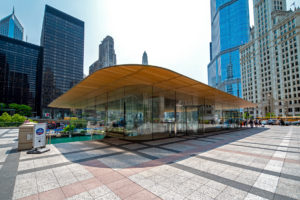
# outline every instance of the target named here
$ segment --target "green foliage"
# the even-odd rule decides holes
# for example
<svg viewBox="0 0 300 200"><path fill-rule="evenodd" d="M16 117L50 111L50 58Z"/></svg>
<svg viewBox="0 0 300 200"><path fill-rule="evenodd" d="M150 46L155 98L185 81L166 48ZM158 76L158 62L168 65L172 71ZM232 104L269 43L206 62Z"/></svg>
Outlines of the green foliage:
<svg viewBox="0 0 300 200"><path fill-rule="evenodd" d="M8 122L6 123L11 122L12 122L12 117L6 112L4 112L0 117L0 122Z"/></svg>
<svg viewBox="0 0 300 200"><path fill-rule="evenodd" d="M4 109L4 107L5 109L7 105L4 103L0 103L0 110Z"/></svg>
<svg viewBox="0 0 300 200"><path fill-rule="evenodd" d="M83 129L81 128L86 128L87 126L87 121L85 120L71 120L70 123L72 125L76 128Z"/></svg>
<svg viewBox="0 0 300 200"><path fill-rule="evenodd" d="M244 112L243 114L243 118L246 119L250 118L249 117L249 113L248 112Z"/></svg>
<svg viewBox="0 0 300 200"><path fill-rule="evenodd" d="M63 132L73 132L75 128L74 125L68 125L64 128Z"/></svg>
<svg viewBox="0 0 300 200"><path fill-rule="evenodd" d="M23 123L26 119L26 117L24 116L22 116L18 114L14 114L11 118L13 122L18 122Z"/></svg>
<svg viewBox="0 0 300 200"><path fill-rule="evenodd" d="M8 113L4 112L0 117L0 127L5 127L16 126L20 126L26 119L26 117L24 116L18 115L20 114L15 114L12 116L11 117Z"/></svg>
<svg viewBox="0 0 300 200"><path fill-rule="evenodd" d="M266 116L266 118L273 118L277 116L273 113L267 113Z"/></svg>
<svg viewBox="0 0 300 200"><path fill-rule="evenodd" d="M28 119L29 121L34 123L38 123L38 122L31 119Z"/></svg>
<svg viewBox="0 0 300 200"><path fill-rule="evenodd" d="M13 109L17 112L16 113L24 116L28 116L28 117L32 115L32 108L29 106L22 104L11 103L10 105L9 103L9 108L12 109Z"/></svg>

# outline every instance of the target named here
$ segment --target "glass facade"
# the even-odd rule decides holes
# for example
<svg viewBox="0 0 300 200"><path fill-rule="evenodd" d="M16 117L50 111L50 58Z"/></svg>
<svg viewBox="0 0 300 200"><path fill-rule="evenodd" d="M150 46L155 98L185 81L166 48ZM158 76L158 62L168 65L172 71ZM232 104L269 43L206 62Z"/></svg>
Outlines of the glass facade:
<svg viewBox="0 0 300 200"><path fill-rule="evenodd" d="M208 66L208 84L211 86L236 96L241 97L242 95L240 75L240 70L239 47L248 42L250 34L249 9L248 0L211 0L211 35L212 41L210 44L210 62Z"/></svg>
<svg viewBox="0 0 300 200"><path fill-rule="evenodd" d="M41 47L18 40L12 39L4 36L0 36L0 102L8 103L12 103L25 104L31 106L38 116L40 112L41 90L42 66L43 52Z"/></svg>
<svg viewBox="0 0 300 200"><path fill-rule="evenodd" d="M239 107L229 109L224 105L213 102L206 101L205 98L201 98L174 91L147 85L133 85L129 86L125 86L81 102L80 105L73 105L76 107L83 107L80 117L87 121L87 130L96 132L100 130L108 135L131 139L151 139L169 137L178 135L201 134L207 132L239 127L240 116Z"/></svg>
<svg viewBox="0 0 300 200"><path fill-rule="evenodd" d="M50 102L62 94L66 92L80 81L83 79L83 65L84 43L84 22L62 12L47 5L46 4L41 39L41 45L44 49L43 76L42 100L43 114L44 117L46 112L50 114L54 117L61 117L63 111L59 110L51 109L47 107Z"/></svg>
<svg viewBox="0 0 300 200"><path fill-rule="evenodd" d="M15 15L13 9L13 13L10 15L4 18L0 21L0 35L3 35L12 38L20 40L23 40L23 28L22 26Z"/></svg>

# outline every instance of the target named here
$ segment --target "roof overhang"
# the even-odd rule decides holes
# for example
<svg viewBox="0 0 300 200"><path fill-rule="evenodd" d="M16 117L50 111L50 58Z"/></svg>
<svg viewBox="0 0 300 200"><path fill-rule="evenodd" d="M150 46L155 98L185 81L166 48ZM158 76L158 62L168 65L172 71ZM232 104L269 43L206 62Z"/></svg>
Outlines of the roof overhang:
<svg viewBox="0 0 300 200"><path fill-rule="evenodd" d="M141 85L145 85L152 86L163 89L183 93L181 94L191 95L205 99L205 102L211 102L228 106L243 108L250 107L255 107L257 105L219 90L170 70L160 67L148 65L127 64L125 65L119 65L103 68L95 72L84 79L68 91L50 103L48 107L61 108L83 108L84 103L93 98L126 86Z"/></svg>

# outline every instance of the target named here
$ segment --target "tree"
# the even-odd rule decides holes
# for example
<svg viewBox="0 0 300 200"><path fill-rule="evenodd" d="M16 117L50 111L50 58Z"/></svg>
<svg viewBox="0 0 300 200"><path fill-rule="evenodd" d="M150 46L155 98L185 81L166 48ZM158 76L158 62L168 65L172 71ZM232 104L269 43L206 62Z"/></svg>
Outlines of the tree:
<svg viewBox="0 0 300 200"><path fill-rule="evenodd" d="M243 118L246 119L250 118L249 117L249 113L248 112L244 112L243 114Z"/></svg>
<svg viewBox="0 0 300 200"><path fill-rule="evenodd" d="M12 117L6 112L4 112L0 117L0 122L12 122Z"/></svg>
<svg viewBox="0 0 300 200"><path fill-rule="evenodd" d="M272 118L276 117L274 113L267 113L266 116L266 118Z"/></svg>
<svg viewBox="0 0 300 200"><path fill-rule="evenodd" d="M26 119L26 117L24 116L22 116L18 114L15 114L11 117L12 121L12 122L23 123Z"/></svg>
<svg viewBox="0 0 300 200"><path fill-rule="evenodd" d="M7 105L4 103L0 103L0 111L6 108Z"/></svg>
<svg viewBox="0 0 300 200"><path fill-rule="evenodd" d="M23 104L19 105L21 104L12 103L10 105L9 103L9 108L12 109L14 109L16 113L21 115L29 117L30 115L31 117L32 112L31 114L32 109L31 107Z"/></svg>

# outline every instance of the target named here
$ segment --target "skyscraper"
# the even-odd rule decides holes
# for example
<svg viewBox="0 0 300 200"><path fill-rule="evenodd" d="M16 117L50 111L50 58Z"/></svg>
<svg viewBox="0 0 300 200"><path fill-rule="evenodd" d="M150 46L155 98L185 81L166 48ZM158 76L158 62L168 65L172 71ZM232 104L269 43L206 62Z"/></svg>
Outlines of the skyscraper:
<svg viewBox="0 0 300 200"><path fill-rule="evenodd" d="M208 84L233 95L241 97L242 94L241 89L240 70L239 55L239 47L248 42L250 30L249 15L249 9L248 0L211 0L211 33L210 54L210 62L208 65Z"/></svg>
<svg viewBox="0 0 300 200"><path fill-rule="evenodd" d="M112 37L110 36L106 36L99 46L99 56L98 61L96 61L90 66L89 70L89 74L91 74L99 69L110 66L116 65L116 56L114 48L114 41Z"/></svg>
<svg viewBox="0 0 300 200"><path fill-rule="evenodd" d="M287 11L286 0L254 0L254 26L251 30L251 38L249 42L241 47L240 51L242 78L242 84L243 98L258 104L258 107L254 109L246 109L249 114L255 117L262 117L269 116L273 114L277 116L294 116L300 114L300 27L300 8L293 10Z"/></svg>
<svg viewBox="0 0 300 200"><path fill-rule="evenodd" d="M40 115L41 91L42 66L43 52L41 47L15 39L0 35L0 102L7 103L14 103L23 104L31 106L36 115Z"/></svg>
<svg viewBox="0 0 300 200"><path fill-rule="evenodd" d="M4 18L0 21L0 35L3 35L12 38L20 40L23 40L23 34L24 30L21 24L15 15L14 8L13 9L13 13L8 16Z"/></svg>
<svg viewBox="0 0 300 200"><path fill-rule="evenodd" d="M144 65L148 65L148 59L146 51L144 51L142 59L142 64Z"/></svg>
<svg viewBox="0 0 300 200"><path fill-rule="evenodd" d="M83 66L84 44L84 22L78 19L47 5L46 4L41 37L41 45L44 49L43 76L42 101L43 113L51 113L52 116L61 117L61 111L51 110L47 108L47 105L62 94L67 91L80 81L83 79Z"/></svg>

